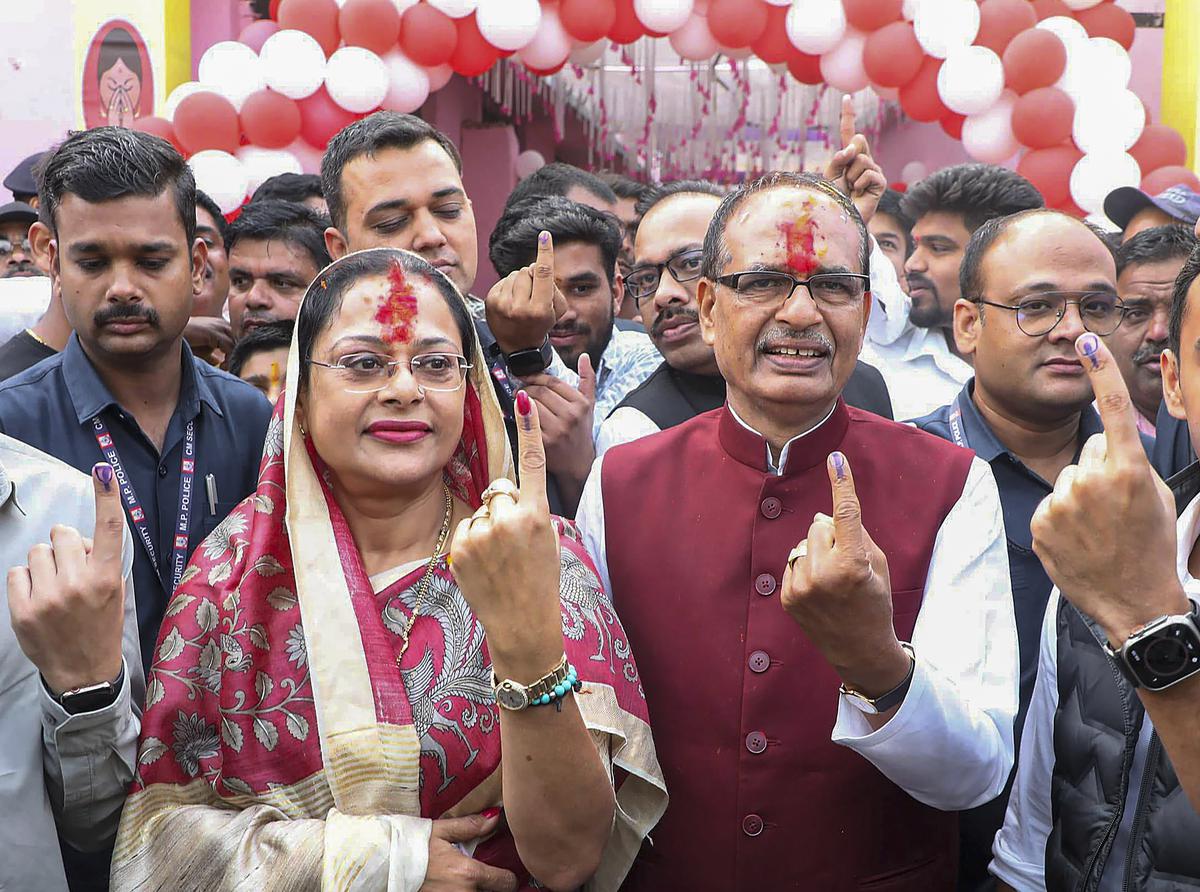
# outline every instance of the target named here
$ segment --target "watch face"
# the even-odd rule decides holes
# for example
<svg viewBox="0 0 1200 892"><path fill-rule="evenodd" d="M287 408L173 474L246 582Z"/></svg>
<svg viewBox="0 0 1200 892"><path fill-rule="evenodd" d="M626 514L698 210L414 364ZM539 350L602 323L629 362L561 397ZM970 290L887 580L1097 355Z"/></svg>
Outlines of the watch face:
<svg viewBox="0 0 1200 892"><path fill-rule="evenodd" d="M501 707L513 711L523 710L528 704L528 696L524 690L511 686L510 682L504 682L496 691L497 702Z"/></svg>
<svg viewBox="0 0 1200 892"><path fill-rule="evenodd" d="M1200 670L1200 641L1189 623L1173 621L1151 635L1130 645L1127 651L1127 663L1141 685L1151 690L1160 690Z"/></svg>

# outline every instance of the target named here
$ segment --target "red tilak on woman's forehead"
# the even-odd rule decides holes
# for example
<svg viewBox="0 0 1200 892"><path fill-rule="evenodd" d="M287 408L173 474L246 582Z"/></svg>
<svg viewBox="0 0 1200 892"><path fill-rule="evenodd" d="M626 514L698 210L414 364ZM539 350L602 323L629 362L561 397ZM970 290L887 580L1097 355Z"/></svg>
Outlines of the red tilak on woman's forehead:
<svg viewBox="0 0 1200 892"><path fill-rule="evenodd" d="M412 336L412 326L417 317L417 301L411 287L407 281L399 261L393 261L388 277L389 286L387 292L383 297L374 318L383 328L383 339L389 342L408 342Z"/></svg>

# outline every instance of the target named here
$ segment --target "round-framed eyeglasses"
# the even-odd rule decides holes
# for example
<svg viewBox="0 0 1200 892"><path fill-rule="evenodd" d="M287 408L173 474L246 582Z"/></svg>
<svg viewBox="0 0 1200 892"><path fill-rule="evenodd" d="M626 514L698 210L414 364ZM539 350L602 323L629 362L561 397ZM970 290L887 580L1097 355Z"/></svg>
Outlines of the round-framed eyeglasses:
<svg viewBox="0 0 1200 892"><path fill-rule="evenodd" d="M448 353L430 353L414 356L407 360L392 360L380 355L368 352L358 352L343 356L335 364L310 359L313 365L332 370L342 383L346 392L358 394L373 393L384 389L401 366L407 366L418 388L423 392L455 392L463 386L468 371L472 366L463 355Z"/></svg>
<svg viewBox="0 0 1200 892"><path fill-rule="evenodd" d="M1043 292L1026 296L1014 304L1001 303L987 300L981 297L974 298L975 303L1015 312L1018 328L1029 337L1042 337L1054 330L1064 317L1068 306L1076 305L1083 327L1088 331L1100 336L1110 335L1121 325L1126 308L1116 293L1110 292L1063 291L1059 292Z"/></svg>

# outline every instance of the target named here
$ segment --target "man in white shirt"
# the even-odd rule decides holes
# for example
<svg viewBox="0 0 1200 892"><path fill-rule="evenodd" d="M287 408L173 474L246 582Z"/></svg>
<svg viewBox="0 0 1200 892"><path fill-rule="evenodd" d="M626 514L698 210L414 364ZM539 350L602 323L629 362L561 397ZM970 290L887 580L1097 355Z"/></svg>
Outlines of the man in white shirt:
<svg viewBox="0 0 1200 892"><path fill-rule="evenodd" d="M905 263L908 297L912 304L905 324L896 325L898 299L886 302L887 331L869 330L863 359L880 369L887 383L897 419L910 419L925 415L952 401L973 374L970 366L958 353L952 334L953 306L961 294L959 283L959 267L972 233L987 220L1045 205L1041 195L1032 184L1014 172L995 165L965 164L939 170L909 189L902 202L903 213L915 222L912 229L914 249Z"/></svg>
<svg viewBox="0 0 1200 892"><path fill-rule="evenodd" d="M1093 334L1084 334L1075 346L1091 378L1106 431L1086 444L1078 465L1067 468L1032 520L1033 545L1056 587L1047 608L1041 638L1038 676L1023 734L1019 765L1005 823L995 842L992 869L1003 889L1175 890L1200 885L1200 632L1195 614L1200 597L1200 464L1172 479L1175 498L1153 471L1139 439L1129 392L1109 348ZM1169 341L1163 364L1165 401L1173 417L1186 420L1195 443L1200 429L1199 316L1193 304L1199 298L1200 252L1193 253L1181 272L1174 293Z"/></svg>

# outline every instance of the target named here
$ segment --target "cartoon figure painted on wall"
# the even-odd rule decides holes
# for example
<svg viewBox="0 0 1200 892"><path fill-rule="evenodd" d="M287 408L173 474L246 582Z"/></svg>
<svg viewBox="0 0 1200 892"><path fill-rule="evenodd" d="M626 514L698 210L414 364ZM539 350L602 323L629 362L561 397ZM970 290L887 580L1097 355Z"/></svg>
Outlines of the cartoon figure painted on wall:
<svg viewBox="0 0 1200 892"><path fill-rule="evenodd" d="M136 118L153 115L153 70L146 44L136 27L124 20L110 20L98 30L90 43L84 69L82 89L84 119L87 127L110 125L130 127Z"/></svg>

